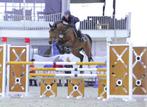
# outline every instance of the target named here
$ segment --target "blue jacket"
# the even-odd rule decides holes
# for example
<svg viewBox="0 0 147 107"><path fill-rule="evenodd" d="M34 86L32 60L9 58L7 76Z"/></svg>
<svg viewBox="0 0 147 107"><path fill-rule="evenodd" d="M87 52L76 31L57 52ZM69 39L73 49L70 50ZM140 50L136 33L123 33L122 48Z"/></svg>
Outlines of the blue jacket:
<svg viewBox="0 0 147 107"><path fill-rule="evenodd" d="M68 21L63 15L62 20L63 21L64 21L71 25L71 26L75 27L75 25L78 21L79 23L79 18L78 18L74 16L70 15L68 19Z"/></svg>

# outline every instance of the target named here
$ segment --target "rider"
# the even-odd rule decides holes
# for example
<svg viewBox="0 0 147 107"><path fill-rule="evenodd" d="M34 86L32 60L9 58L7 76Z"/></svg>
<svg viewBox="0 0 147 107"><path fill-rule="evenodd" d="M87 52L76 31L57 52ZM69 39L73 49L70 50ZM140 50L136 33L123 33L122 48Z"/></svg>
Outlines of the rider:
<svg viewBox="0 0 147 107"><path fill-rule="evenodd" d="M72 13L68 10L66 12L65 10L64 17L63 15L62 20L64 24L68 24L72 26L74 29L80 41L83 41L81 32L79 28L80 23L79 20L80 22L79 18L76 17L70 14Z"/></svg>

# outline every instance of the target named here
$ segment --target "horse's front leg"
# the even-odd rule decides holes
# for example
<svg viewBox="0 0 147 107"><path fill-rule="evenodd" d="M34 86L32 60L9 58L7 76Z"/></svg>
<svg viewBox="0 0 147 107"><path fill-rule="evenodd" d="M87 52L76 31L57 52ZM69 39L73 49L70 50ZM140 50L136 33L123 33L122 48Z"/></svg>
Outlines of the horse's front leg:
<svg viewBox="0 0 147 107"><path fill-rule="evenodd" d="M72 50L72 43L71 42L67 42L64 44L64 48L67 53L70 53Z"/></svg>
<svg viewBox="0 0 147 107"><path fill-rule="evenodd" d="M74 47L72 51L73 55L74 55L80 59L80 62L83 62L84 56L79 52L81 51L75 48ZM78 67L82 68L84 66L81 65ZM84 71L80 71L81 74L85 72Z"/></svg>
<svg viewBox="0 0 147 107"><path fill-rule="evenodd" d="M79 54L80 62L83 62L84 57L80 52L79 50ZM85 71L80 71L80 74L83 74L84 72ZM83 68L83 65L78 66L81 68Z"/></svg>
<svg viewBox="0 0 147 107"><path fill-rule="evenodd" d="M56 42L56 46L59 51L60 54L64 54L64 46L62 42L62 40L61 42L60 40Z"/></svg>
<svg viewBox="0 0 147 107"><path fill-rule="evenodd" d="M49 43L49 47L46 53L44 54L51 55L52 51L52 40L49 40L48 43Z"/></svg>
<svg viewBox="0 0 147 107"><path fill-rule="evenodd" d="M70 47L74 46L73 45L72 41L68 41L64 43L64 46Z"/></svg>
<svg viewBox="0 0 147 107"><path fill-rule="evenodd" d="M88 57L88 61L91 62L93 62L94 61L92 57L90 57L92 56Z"/></svg>

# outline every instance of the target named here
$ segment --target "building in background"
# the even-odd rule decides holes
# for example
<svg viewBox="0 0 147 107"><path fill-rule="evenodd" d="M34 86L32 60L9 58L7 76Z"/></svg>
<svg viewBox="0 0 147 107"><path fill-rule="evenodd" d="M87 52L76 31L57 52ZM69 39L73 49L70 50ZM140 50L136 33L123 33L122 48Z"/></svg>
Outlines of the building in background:
<svg viewBox="0 0 147 107"><path fill-rule="evenodd" d="M60 20L62 15L64 11L70 8L70 0L0 0L0 8L1 6L0 13L0 37L9 37L9 42L13 44L18 44L22 43L20 42L22 38L27 37L31 38L31 44L34 49L34 50L38 50L38 54L43 56L45 52L41 50L47 50L48 46L48 42L49 32L48 34L49 27L49 23L53 23L56 21ZM128 37L129 39L130 35L130 15L128 15L124 18L120 19L115 18L114 20L111 16L102 16L105 14L97 15L98 11L104 12L103 8L105 1L107 5L108 0L104 1L105 0L89 0L91 1L85 0L85 2L94 2L98 1L102 4L102 8L100 10L95 10L95 15L89 16L85 9L85 13L87 13L87 17L80 22L80 27L82 32L88 34L92 37L93 41L93 55L96 56L102 56L106 55L106 43L109 41L113 40L113 38L117 38L118 43L125 43ZM83 0L71 0L71 3L83 2ZM80 13L80 10L75 12ZM115 24L114 26L114 22L115 20Z"/></svg>

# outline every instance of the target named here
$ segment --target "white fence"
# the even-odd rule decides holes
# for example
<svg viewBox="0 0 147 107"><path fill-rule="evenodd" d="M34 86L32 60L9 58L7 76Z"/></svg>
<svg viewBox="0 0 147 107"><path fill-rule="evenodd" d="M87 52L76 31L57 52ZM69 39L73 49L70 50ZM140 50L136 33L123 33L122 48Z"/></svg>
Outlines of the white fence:
<svg viewBox="0 0 147 107"><path fill-rule="evenodd" d="M54 21L61 20L61 13L50 14L48 15L49 14L38 13L38 14L34 16L30 15L21 15L10 13L9 14L7 13L4 14L0 13L1 17L0 18L1 21Z"/></svg>
<svg viewBox="0 0 147 107"><path fill-rule="evenodd" d="M60 20L61 20L61 13L57 13L55 14L46 15L44 14L37 14L37 16L26 16L11 14L0 14L1 15L0 19L1 23L0 26L0 30L8 29L13 30L46 30L50 27L48 27L49 22L54 22ZM114 19L110 18L112 17L104 16L88 16L85 20L80 22L80 28L83 30L104 30L115 29L113 28L120 30L127 30L129 28L130 22L130 15L128 15L123 19L115 19L115 27L114 24Z"/></svg>

